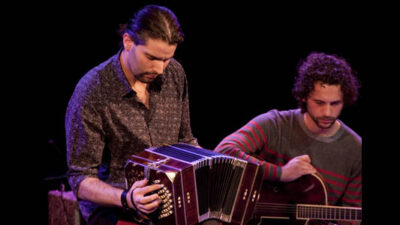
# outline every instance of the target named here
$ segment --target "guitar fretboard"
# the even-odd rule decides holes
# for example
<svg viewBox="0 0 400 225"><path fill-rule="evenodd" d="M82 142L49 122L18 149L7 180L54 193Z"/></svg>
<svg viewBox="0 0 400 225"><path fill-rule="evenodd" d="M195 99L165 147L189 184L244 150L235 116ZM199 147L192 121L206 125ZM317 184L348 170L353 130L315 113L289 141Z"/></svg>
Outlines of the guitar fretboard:
<svg viewBox="0 0 400 225"><path fill-rule="evenodd" d="M334 220L341 221L346 220L357 221L361 221L362 217L362 212L361 208L355 207L339 207L331 206L315 205L301 204L297 205L296 215L297 219L303 219L326 220Z"/></svg>

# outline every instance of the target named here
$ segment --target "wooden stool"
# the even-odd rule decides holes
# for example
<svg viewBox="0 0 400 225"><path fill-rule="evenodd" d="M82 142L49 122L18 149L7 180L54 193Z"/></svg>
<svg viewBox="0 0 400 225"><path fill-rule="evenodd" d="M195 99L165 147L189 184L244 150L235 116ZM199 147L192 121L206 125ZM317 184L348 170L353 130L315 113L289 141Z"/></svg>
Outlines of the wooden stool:
<svg viewBox="0 0 400 225"><path fill-rule="evenodd" d="M78 204L77 200L72 191L62 192L58 190L52 190L48 192L48 207L49 221L49 225L84 225L85 223L80 213Z"/></svg>

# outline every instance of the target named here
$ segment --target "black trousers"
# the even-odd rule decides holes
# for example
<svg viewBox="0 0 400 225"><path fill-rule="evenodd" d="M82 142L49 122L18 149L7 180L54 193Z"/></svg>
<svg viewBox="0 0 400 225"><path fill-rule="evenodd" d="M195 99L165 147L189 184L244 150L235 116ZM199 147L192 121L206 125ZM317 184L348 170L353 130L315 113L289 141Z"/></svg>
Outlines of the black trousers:
<svg viewBox="0 0 400 225"><path fill-rule="evenodd" d="M104 208L100 207L95 210L95 211L88 219L87 225L116 225L119 219L123 219L121 218L126 214L119 208Z"/></svg>
<svg viewBox="0 0 400 225"><path fill-rule="evenodd" d="M104 207L104 208L100 207L89 217L88 221L88 225L116 225L118 221L118 220L133 221L134 221L132 216L127 213L120 208L108 208ZM211 220L211 219L201 223L201 225L220 225L220 222L217 220ZM166 224L164 225L168 225L170 224Z"/></svg>

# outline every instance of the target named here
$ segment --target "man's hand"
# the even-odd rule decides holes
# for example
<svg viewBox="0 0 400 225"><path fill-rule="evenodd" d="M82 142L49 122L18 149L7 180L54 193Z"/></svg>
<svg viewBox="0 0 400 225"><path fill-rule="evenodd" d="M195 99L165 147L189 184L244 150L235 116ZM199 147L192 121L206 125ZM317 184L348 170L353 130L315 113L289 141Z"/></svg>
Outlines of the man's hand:
<svg viewBox="0 0 400 225"><path fill-rule="evenodd" d="M155 184L146 186L149 180L145 179L144 180L136 181L132 186L128 193L129 198L132 197L132 198L128 200L128 203L131 208L135 208L141 212L147 214L155 211L158 207L161 202L161 200L159 196L155 193L150 195L145 195L151 192L155 191L163 187L163 186L159 184ZM133 198L133 203L132 201Z"/></svg>
<svg viewBox="0 0 400 225"><path fill-rule="evenodd" d="M300 177L306 174L312 174L317 172L315 168L311 165L311 160L309 156L310 155L303 155L292 158L287 164L285 164L282 168L281 181L284 182L289 182L295 180Z"/></svg>

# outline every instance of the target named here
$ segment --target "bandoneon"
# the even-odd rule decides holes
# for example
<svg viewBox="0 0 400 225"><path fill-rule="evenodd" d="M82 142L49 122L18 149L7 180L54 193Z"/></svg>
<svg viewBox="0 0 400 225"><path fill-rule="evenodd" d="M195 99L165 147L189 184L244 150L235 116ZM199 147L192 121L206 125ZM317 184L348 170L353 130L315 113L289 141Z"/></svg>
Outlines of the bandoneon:
<svg viewBox="0 0 400 225"><path fill-rule="evenodd" d="M157 191L162 201L159 208L150 215L153 224L164 224L192 225L210 219L217 219L226 223L239 224L245 224L251 219L261 186L264 171L260 165L205 149L182 143L150 148L136 155L130 156L125 166L126 185L128 189L135 181L147 178L150 184L159 183L165 186Z"/></svg>

